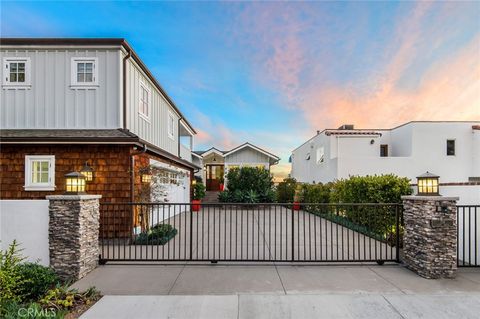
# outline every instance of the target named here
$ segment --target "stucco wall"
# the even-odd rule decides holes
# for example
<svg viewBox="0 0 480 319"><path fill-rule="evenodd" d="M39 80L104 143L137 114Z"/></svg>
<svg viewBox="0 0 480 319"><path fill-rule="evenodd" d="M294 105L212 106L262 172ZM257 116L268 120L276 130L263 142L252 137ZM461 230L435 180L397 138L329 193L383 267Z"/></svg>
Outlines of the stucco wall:
<svg viewBox="0 0 480 319"><path fill-rule="evenodd" d="M48 200L0 200L0 249L5 250L15 239L20 244L20 248L24 250L21 253L28 261L33 262L39 261L40 264L49 266L49 250L48 229L49 221Z"/></svg>

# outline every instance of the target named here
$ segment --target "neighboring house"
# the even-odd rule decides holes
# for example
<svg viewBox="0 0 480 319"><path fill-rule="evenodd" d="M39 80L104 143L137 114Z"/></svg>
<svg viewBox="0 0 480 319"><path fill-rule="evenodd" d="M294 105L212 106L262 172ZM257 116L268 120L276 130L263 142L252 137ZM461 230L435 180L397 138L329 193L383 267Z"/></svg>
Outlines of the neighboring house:
<svg viewBox="0 0 480 319"><path fill-rule="evenodd" d="M270 166L277 164L280 159L279 157L256 146L249 143L245 143L228 151L222 151L213 147L206 151L197 151L193 152L193 160L196 165L203 167L203 170L199 171L196 175L202 178L206 185L207 191L220 191L222 183L225 187L228 182L226 178L229 169L243 167L260 167L270 171Z"/></svg>
<svg viewBox="0 0 480 319"><path fill-rule="evenodd" d="M440 176L441 194L461 196L461 203L480 203L480 121L460 122L433 122L413 121L391 129L354 129L353 125L345 125L337 129L325 129L294 150L291 156L292 167L291 176L301 182L310 183L324 183L354 175L394 174L407 177L411 180L412 184L416 183L416 177L428 171Z"/></svg>
<svg viewBox="0 0 480 319"><path fill-rule="evenodd" d="M141 182L140 174L152 166L156 166L167 191L166 197L154 199L173 202L190 202L190 180L198 167L192 163L191 152L195 130L130 46L124 39L61 39L0 39L0 56L2 62L0 100L0 140L1 146L0 199L44 199L46 195L63 193L65 189L64 174L74 171L81 171L86 162L94 171L93 181L87 183L87 193L102 195L102 202L128 202L150 200L143 191L148 185Z"/></svg>

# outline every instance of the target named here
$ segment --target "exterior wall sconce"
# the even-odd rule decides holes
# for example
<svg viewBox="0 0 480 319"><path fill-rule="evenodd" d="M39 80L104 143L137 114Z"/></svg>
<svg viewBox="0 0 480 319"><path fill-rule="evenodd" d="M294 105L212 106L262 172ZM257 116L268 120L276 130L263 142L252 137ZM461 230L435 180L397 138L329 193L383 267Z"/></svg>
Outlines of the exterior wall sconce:
<svg viewBox="0 0 480 319"><path fill-rule="evenodd" d="M85 194L85 183L86 185L85 177L84 175L78 172L72 172L65 175L65 193L63 194L70 195L74 195Z"/></svg>
<svg viewBox="0 0 480 319"><path fill-rule="evenodd" d="M439 176L431 173L427 171L426 173L421 175L417 177L417 196L439 196Z"/></svg>
<svg viewBox="0 0 480 319"><path fill-rule="evenodd" d="M197 183L196 179L194 178L192 181L192 185L196 185Z"/></svg>
<svg viewBox="0 0 480 319"><path fill-rule="evenodd" d="M90 182L93 181L94 175L94 170L90 165L89 167L88 162L85 162L85 164L83 168L81 169L80 173L84 175L85 177L86 182Z"/></svg>
<svg viewBox="0 0 480 319"><path fill-rule="evenodd" d="M147 167L140 170L141 182L147 184L151 183L152 179L152 175L151 170Z"/></svg>

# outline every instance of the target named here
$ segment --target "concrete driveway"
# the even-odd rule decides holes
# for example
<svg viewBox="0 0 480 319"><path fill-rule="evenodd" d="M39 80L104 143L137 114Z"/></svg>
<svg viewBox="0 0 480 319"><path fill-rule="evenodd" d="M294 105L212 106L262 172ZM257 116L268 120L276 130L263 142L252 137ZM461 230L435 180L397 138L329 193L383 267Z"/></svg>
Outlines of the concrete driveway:
<svg viewBox="0 0 480 319"><path fill-rule="evenodd" d="M477 318L480 311L480 269L461 269L456 279L429 280L419 277L404 267L397 265L376 266L372 265L264 265L226 265L220 264L193 265L188 263L172 265L111 265L101 266L73 286L80 289L96 286L105 296L81 318L292 318L471 318Z"/></svg>

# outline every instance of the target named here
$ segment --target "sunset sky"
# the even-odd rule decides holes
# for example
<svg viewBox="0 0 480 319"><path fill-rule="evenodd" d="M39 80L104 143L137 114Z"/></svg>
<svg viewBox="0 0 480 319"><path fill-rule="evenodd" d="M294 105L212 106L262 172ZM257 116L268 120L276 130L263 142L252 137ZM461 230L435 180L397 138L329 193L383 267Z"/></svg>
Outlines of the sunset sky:
<svg viewBox="0 0 480 319"><path fill-rule="evenodd" d="M480 2L325 2L287 3L283 2L169 3L151 2L120 3L6 2L0 3L1 37L125 37L197 130L196 150L212 147L227 149L247 141L269 150L283 158L275 172L285 174L289 172L288 158L292 150L320 130L348 123L360 128L387 128L411 120L480 120Z"/></svg>

